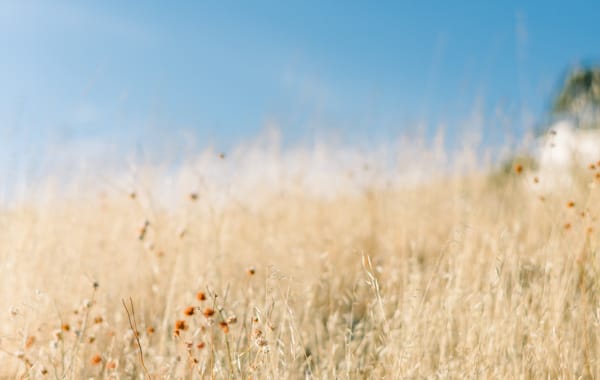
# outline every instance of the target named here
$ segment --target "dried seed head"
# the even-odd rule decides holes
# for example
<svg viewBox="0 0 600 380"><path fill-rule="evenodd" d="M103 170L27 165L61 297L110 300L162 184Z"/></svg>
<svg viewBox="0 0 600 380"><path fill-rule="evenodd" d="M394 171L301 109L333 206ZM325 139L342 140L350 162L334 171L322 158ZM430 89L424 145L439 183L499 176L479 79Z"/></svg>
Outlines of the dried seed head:
<svg viewBox="0 0 600 380"><path fill-rule="evenodd" d="M220 152L222 153L219 153L219 157L222 161L223 160L227 157L226 156L224 152Z"/></svg>
<svg viewBox="0 0 600 380"><path fill-rule="evenodd" d="M150 335L154 334L155 330L154 327L150 326L148 326L146 330L147 334Z"/></svg>
<svg viewBox="0 0 600 380"><path fill-rule="evenodd" d="M11 306L9 309L9 313L10 311L11 316L17 316L19 313L19 309L17 307Z"/></svg>
<svg viewBox="0 0 600 380"><path fill-rule="evenodd" d="M61 327L62 330L66 332L70 331L70 325L67 323L63 323Z"/></svg>
<svg viewBox="0 0 600 380"><path fill-rule="evenodd" d="M569 208L573 208L575 206L575 202L574 201L570 201L567 203L567 207Z"/></svg>
<svg viewBox="0 0 600 380"><path fill-rule="evenodd" d="M137 195L136 192L133 191L129 193L130 200L131 199L136 199Z"/></svg>
<svg viewBox="0 0 600 380"><path fill-rule="evenodd" d="M205 343L203 342L199 342L196 346L197 349L203 349L205 347Z"/></svg>
<svg viewBox="0 0 600 380"><path fill-rule="evenodd" d="M196 201L198 198L198 194L194 192L189 194L189 199L192 201Z"/></svg>
<svg viewBox="0 0 600 380"><path fill-rule="evenodd" d="M59 329L57 329L53 331L53 335L55 340L61 340L63 336L62 335L62 331Z"/></svg>
<svg viewBox="0 0 600 380"><path fill-rule="evenodd" d="M247 273L249 276L253 276L256 272L256 271L254 267L250 267L247 269Z"/></svg>
<svg viewBox="0 0 600 380"><path fill-rule="evenodd" d="M564 229L566 230L569 230L571 227L571 223L567 223L564 225Z"/></svg>
<svg viewBox="0 0 600 380"><path fill-rule="evenodd" d="M229 324L233 324L237 323L237 318L234 316L229 316L226 321Z"/></svg>
<svg viewBox="0 0 600 380"><path fill-rule="evenodd" d="M533 182L537 184L538 182L539 184L539 179L537 176L533 178Z"/></svg>
<svg viewBox="0 0 600 380"><path fill-rule="evenodd" d="M260 337L256 339L255 342L256 345L263 348L267 346L268 344L267 340L264 337Z"/></svg>
<svg viewBox="0 0 600 380"><path fill-rule="evenodd" d="M263 334L262 330L258 329L254 329L252 333L252 337L254 341L255 344L260 348L265 348L268 344L268 343Z"/></svg>
<svg viewBox="0 0 600 380"><path fill-rule="evenodd" d="M200 291L199 291L196 296L197 300L202 301L206 300L207 298L206 299L206 294L204 292Z"/></svg>
<svg viewBox="0 0 600 380"><path fill-rule="evenodd" d="M193 306L189 306L185 308L183 312L185 316L192 316L194 314L195 310L195 308Z"/></svg>

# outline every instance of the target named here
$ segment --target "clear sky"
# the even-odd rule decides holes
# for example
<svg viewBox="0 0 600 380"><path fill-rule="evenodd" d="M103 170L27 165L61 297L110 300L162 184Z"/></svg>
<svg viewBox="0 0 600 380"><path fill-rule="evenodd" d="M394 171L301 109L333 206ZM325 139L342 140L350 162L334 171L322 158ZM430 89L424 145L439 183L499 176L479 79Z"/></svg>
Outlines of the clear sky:
<svg viewBox="0 0 600 380"><path fill-rule="evenodd" d="M596 1L376 1L71 1L0 0L0 134L2 150L51 141L78 146L80 140L98 144L157 144L168 136L224 146L255 136L268 125L277 125L287 142L303 141L328 130L349 141L392 138L403 133L430 132L443 125L451 137L468 128L479 128L485 142L492 143L510 134L519 136L523 130L541 122L562 75L570 65L600 58L600 2Z"/></svg>

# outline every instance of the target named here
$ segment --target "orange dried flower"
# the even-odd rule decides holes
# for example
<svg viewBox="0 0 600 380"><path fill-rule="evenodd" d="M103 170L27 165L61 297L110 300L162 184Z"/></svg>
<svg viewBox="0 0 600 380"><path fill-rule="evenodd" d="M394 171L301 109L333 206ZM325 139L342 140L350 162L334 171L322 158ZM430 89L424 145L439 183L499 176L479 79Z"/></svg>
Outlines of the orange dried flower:
<svg viewBox="0 0 600 380"><path fill-rule="evenodd" d="M207 299L205 293L201 291L199 291L196 296L197 300L202 301L203 301Z"/></svg>
<svg viewBox="0 0 600 380"><path fill-rule="evenodd" d="M205 347L205 343L203 342L199 342L196 347L198 348L196 349L203 349Z"/></svg>
<svg viewBox="0 0 600 380"><path fill-rule="evenodd" d="M253 267L249 267L247 270L247 274L251 276L253 276L256 272L255 268Z"/></svg>
<svg viewBox="0 0 600 380"><path fill-rule="evenodd" d="M117 367L117 362L113 360L109 362L108 361L107 368L107 369L112 370L116 369Z"/></svg>
<svg viewBox="0 0 600 380"><path fill-rule="evenodd" d="M70 325L67 323L63 323L61 327L62 330L66 332L70 331Z"/></svg>
<svg viewBox="0 0 600 380"><path fill-rule="evenodd" d="M90 359L90 363L93 365L97 365L101 363L102 361L102 357L98 354L96 354Z"/></svg>
<svg viewBox="0 0 600 380"><path fill-rule="evenodd" d="M564 226L564 229L567 230L571 228L571 224L570 223L566 223Z"/></svg>
<svg viewBox="0 0 600 380"><path fill-rule="evenodd" d="M514 169L517 174L521 174L523 170L523 166L520 164L516 164L514 168Z"/></svg>
<svg viewBox="0 0 600 380"><path fill-rule="evenodd" d="M219 323L219 327L223 330L224 333L228 333L229 331L229 327L227 323L228 322L222 321Z"/></svg>
<svg viewBox="0 0 600 380"><path fill-rule="evenodd" d="M148 335L152 335L155 331L154 327L150 326L148 326L146 330Z"/></svg>
<svg viewBox="0 0 600 380"><path fill-rule="evenodd" d="M569 208L573 208L575 206L575 202L574 201L570 201L567 203L567 207Z"/></svg>
<svg viewBox="0 0 600 380"><path fill-rule="evenodd" d="M25 349L28 349L32 347L36 340L34 336L28 336L25 342L25 346L24 344Z"/></svg>
<svg viewBox="0 0 600 380"><path fill-rule="evenodd" d="M596 167L594 163L593 163L589 165L589 169L594 170L596 169Z"/></svg>
<svg viewBox="0 0 600 380"><path fill-rule="evenodd" d="M186 330L188 327L185 321L186 320L177 320L175 323L175 330Z"/></svg>
<svg viewBox="0 0 600 380"><path fill-rule="evenodd" d="M208 307L204 309L203 314L206 318L213 316L215 313L214 309Z"/></svg>
<svg viewBox="0 0 600 380"><path fill-rule="evenodd" d="M189 306L185 308L183 312L185 316L191 316L194 314L195 308L193 306Z"/></svg>
<svg viewBox="0 0 600 380"><path fill-rule="evenodd" d="M95 324L99 324L103 322L103 318L102 316L98 316L94 318L94 322Z"/></svg>

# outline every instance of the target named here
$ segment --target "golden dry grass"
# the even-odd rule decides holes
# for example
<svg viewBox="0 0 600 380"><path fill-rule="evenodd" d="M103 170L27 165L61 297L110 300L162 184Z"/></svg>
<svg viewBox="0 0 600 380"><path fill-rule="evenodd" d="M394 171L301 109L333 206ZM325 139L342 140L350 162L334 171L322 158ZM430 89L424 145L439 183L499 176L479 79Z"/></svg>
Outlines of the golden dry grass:
<svg viewBox="0 0 600 380"><path fill-rule="evenodd" d="M259 206L232 199L215 208L210 190L178 189L181 202L173 207L152 206L152 188L134 194L115 190L100 194L88 192L41 204L27 203L0 213L1 374L8 377L67 379L98 378L241 378L245 379L354 378L594 378L600 375L598 338L600 333L598 234L600 189L586 186L596 180L591 169L583 183L540 198L529 190L544 178L532 182L520 169L500 186L483 177L457 177L406 188L373 186L356 193L322 197L299 191L262 192Z"/></svg>

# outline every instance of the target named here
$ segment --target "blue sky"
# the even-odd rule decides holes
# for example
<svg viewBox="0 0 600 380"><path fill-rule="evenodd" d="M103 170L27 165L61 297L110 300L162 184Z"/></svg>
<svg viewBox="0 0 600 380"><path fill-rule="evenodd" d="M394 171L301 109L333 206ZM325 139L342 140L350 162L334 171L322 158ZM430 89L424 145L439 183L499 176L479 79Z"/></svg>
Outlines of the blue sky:
<svg viewBox="0 0 600 380"><path fill-rule="evenodd" d="M123 146L153 146L169 139L226 147L259 134L268 125L276 125L288 143L305 142L317 135L335 135L346 141L377 141L416 131L427 134L443 125L448 136L456 136L471 127L480 130L485 143L492 144L510 135L520 136L525 129L541 122L561 77L570 65L600 58L599 2L506 1L498 2L336 1L186 1L174 2L142 1L59 1L0 0L0 147L36 151L47 143L62 144L102 150L108 144Z"/></svg>

